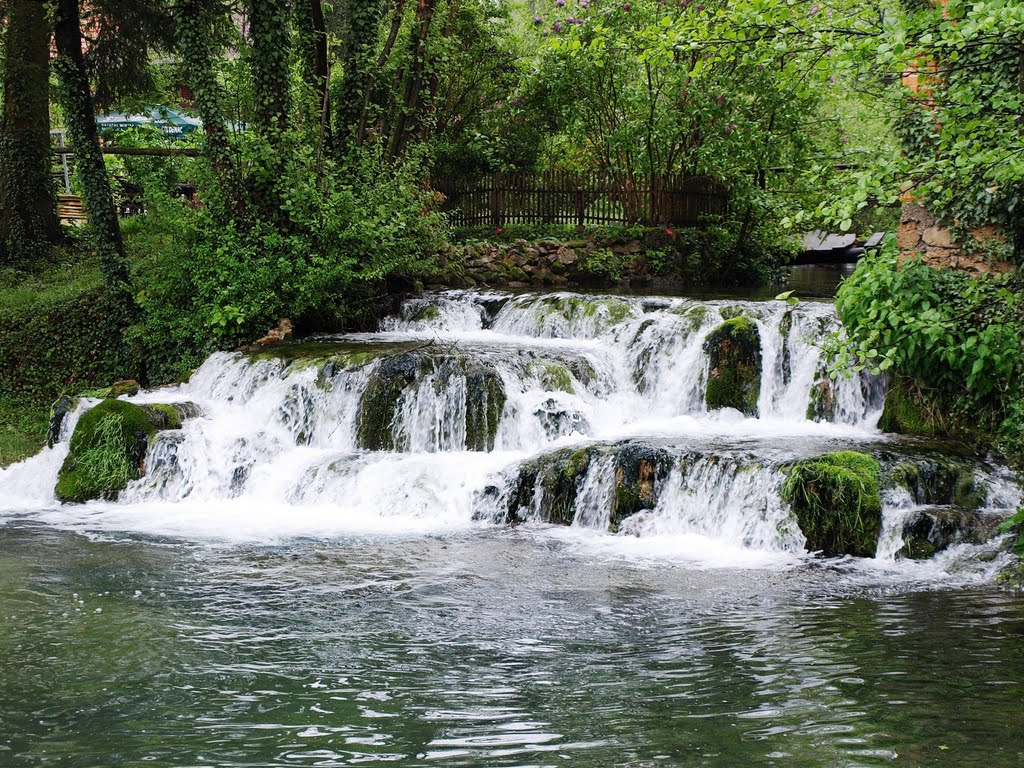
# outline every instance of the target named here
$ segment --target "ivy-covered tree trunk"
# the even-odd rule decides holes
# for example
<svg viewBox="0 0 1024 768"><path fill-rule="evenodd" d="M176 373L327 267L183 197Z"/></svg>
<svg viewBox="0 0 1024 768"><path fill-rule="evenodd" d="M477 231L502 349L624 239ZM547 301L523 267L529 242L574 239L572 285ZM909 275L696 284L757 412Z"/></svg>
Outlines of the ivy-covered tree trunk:
<svg viewBox="0 0 1024 768"><path fill-rule="evenodd" d="M60 236L51 166L52 162L49 131L49 69L50 41L46 0L9 0L4 44L3 111L0 121L0 255L6 254L4 261L28 265L45 255Z"/></svg>
<svg viewBox="0 0 1024 768"><path fill-rule="evenodd" d="M343 75L337 102L336 133L340 151L345 152L350 146L360 144L360 125L364 123L364 107L368 106L372 79L373 56L379 33L379 29L387 7L387 0L349 0L345 7L346 22L342 48L342 61Z"/></svg>
<svg viewBox="0 0 1024 768"><path fill-rule="evenodd" d="M377 80L387 63L394 49L403 20L406 0L395 0L391 12L391 23L386 41L366 81L356 132L355 142L357 146L362 146L368 135L370 111L374 89Z"/></svg>
<svg viewBox="0 0 1024 768"><path fill-rule="evenodd" d="M315 98L315 113L318 126L319 143L321 148L329 152L332 148L331 115L329 93L329 72L328 43L323 8L321 0L300 0L297 7L297 13L304 77Z"/></svg>
<svg viewBox="0 0 1024 768"><path fill-rule="evenodd" d="M404 97L391 139L389 153L394 160L404 154L410 138L418 132L426 106L423 92L428 88L425 79L427 64L427 43L438 0L418 0L416 15L416 31L412 38L411 60L405 79Z"/></svg>
<svg viewBox="0 0 1024 768"><path fill-rule="evenodd" d="M289 4L287 0L249 0L249 13L251 44L251 62L254 92L254 130L263 141L263 145L259 165L252 174L254 201L261 218L282 225L287 223L279 187L285 166L286 150L284 139L289 110L289 64L291 44Z"/></svg>
<svg viewBox="0 0 1024 768"><path fill-rule="evenodd" d="M75 156L77 172L82 186L84 206L100 259L102 274L116 304L123 308L124 317L118 319L128 323L134 314L135 306L132 300L124 244L114 203L109 179L99 142L92 95L83 53L78 0L57 0L54 36L57 55L54 61L54 69L58 77L61 104L69 140Z"/></svg>
<svg viewBox="0 0 1024 768"><path fill-rule="evenodd" d="M204 150L213 172L216 201L212 208L228 218L243 219L245 210L243 192L233 160L227 127L221 110L222 92L213 64L218 53L214 40L214 28L226 12L220 0L183 0L174 9L177 48L181 58L182 75L193 96L193 107L203 122L205 138Z"/></svg>

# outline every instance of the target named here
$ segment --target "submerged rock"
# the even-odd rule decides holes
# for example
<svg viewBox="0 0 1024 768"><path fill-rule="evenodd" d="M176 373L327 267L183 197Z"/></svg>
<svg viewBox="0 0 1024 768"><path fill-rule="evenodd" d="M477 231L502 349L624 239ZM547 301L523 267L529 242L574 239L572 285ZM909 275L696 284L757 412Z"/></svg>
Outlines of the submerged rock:
<svg viewBox="0 0 1024 768"><path fill-rule="evenodd" d="M874 457L860 452L844 451L794 463L787 469L787 477L782 487L782 497L792 507L809 551L820 551L826 556L851 555L861 557L874 557L881 527L880 465Z"/></svg>
<svg viewBox="0 0 1024 768"><path fill-rule="evenodd" d="M757 414L761 380L762 355L759 331L754 323L745 316L736 316L722 323L705 339L704 350L709 358L709 371L705 394L705 401L709 409L733 408L751 416Z"/></svg>
<svg viewBox="0 0 1024 768"><path fill-rule="evenodd" d="M58 499L64 502L82 502L99 498L114 499L131 481L140 478L144 471L143 463L150 440L160 431L180 429L183 419L196 414L196 408L190 404L165 404L137 405L123 400L107 399L85 413L79 420L70 441L69 452L60 470L55 491Z"/></svg>

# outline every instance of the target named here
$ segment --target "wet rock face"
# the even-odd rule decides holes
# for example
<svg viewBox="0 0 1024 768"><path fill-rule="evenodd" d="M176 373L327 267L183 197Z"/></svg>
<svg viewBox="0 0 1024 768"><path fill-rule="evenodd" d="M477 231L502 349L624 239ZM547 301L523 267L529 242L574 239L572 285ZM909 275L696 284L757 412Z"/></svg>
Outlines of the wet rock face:
<svg viewBox="0 0 1024 768"><path fill-rule="evenodd" d="M962 543L981 543L987 541L996 534L1000 521L998 517L987 515L977 510L967 510L955 507L936 507L917 511L904 525L902 535L904 543L900 556L912 559L927 559L955 544Z"/></svg>
<svg viewBox="0 0 1024 768"><path fill-rule="evenodd" d="M414 353L404 353L384 359L373 373L362 396L357 437L359 447L369 450L380 451L395 449L394 430L398 401L404 391L422 377L434 369L434 361L428 357Z"/></svg>
<svg viewBox="0 0 1024 768"><path fill-rule="evenodd" d="M819 551L828 557L848 555L860 557L874 557L881 527L880 468L878 461L868 454L846 451L794 463L787 470L787 477L782 488L782 497L793 509L799 526L805 537L807 551Z"/></svg>
<svg viewBox="0 0 1024 768"><path fill-rule="evenodd" d="M69 452L60 470L55 491L58 499L64 502L82 502L100 498L113 499L132 481L141 477L145 469L143 464L147 448L152 438L160 431L180 429L184 418L196 415L197 410L193 404L153 405L137 405L121 400L107 399L85 413L79 420L70 441Z"/></svg>
<svg viewBox="0 0 1024 768"><path fill-rule="evenodd" d="M559 525L571 525L584 510L577 509L577 501L587 480L609 480L608 530L616 532L623 520L641 511L653 509L657 503L659 489L675 462L667 449L641 444L626 443L613 446L591 446L575 450L566 449L539 457L521 465L507 500L505 522L520 523L532 519ZM607 478L587 478L592 473L609 473Z"/></svg>
<svg viewBox="0 0 1024 768"><path fill-rule="evenodd" d="M983 482L979 482L971 465L954 460L953 459L902 460L894 466L889 475L889 483L908 492L913 502L926 508L917 511L905 522L902 533L903 545L900 556L915 559L925 559L957 543L981 543L995 535L1000 519L983 511L988 499L988 490Z"/></svg>
<svg viewBox="0 0 1024 768"><path fill-rule="evenodd" d="M506 401L506 394L502 379L495 371L486 369L467 371L466 383L466 450L488 452L493 450L497 432Z"/></svg>
<svg viewBox="0 0 1024 768"><path fill-rule="evenodd" d="M955 506L967 509L976 509L984 506L987 499L987 491L984 485L977 482L973 468L966 464L952 460L940 459L932 459L925 461L901 461L891 471L889 481L892 485L906 489L916 504L925 505L942 505Z"/></svg>
<svg viewBox="0 0 1024 768"><path fill-rule="evenodd" d="M733 408L747 415L756 416L761 383L762 354L759 331L752 321L741 315L725 321L709 335L704 344L704 350L709 359L709 371L704 400L710 410Z"/></svg>
<svg viewBox="0 0 1024 768"><path fill-rule="evenodd" d="M71 397L67 395L63 395L55 401L51 407L47 435L47 446L52 447L60 440L64 421L68 414L77 406L78 398Z"/></svg>
<svg viewBox="0 0 1024 768"><path fill-rule="evenodd" d="M476 451L492 451L506 400L504 383L497 371L460 357L433 358L422 353L408 352L384 359L372 374L362 395L357 433L357 443L360 448L376 451L393 451L399 449L396 439L401 399L430 374L436 373L435 388L441 391L451 386L452 378L458 375L465 378L465 412L461 416L465 421L465 449Z"/></svg>

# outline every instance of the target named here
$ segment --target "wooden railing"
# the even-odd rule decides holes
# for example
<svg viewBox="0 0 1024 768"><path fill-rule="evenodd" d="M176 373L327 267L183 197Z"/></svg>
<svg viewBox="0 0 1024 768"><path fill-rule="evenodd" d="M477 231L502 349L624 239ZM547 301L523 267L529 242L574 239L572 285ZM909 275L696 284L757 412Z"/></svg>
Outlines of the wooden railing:
<svg viewBox="0 0 1024 768"><path fill-rule="evenodd" d="M551 171L542 173L505 173L473 178L453 179L433 179L433 188L446 196L442 207L455 227L500 227L515 224L562 224L579 227L597 224L639 224L657 226L679 226L699 224L710 216L726 215L729 208L729 195L722 185L707 177L660 176L652 178L631 179L625 175Z"/></svg>

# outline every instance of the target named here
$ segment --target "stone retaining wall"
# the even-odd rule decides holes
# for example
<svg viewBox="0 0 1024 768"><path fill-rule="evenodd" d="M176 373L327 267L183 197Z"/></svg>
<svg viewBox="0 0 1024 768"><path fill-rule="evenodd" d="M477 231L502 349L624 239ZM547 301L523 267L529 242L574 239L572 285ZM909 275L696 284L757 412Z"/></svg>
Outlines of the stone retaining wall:
<svg viewBox="0 0 1024 768"><path fill-rule="evenodd" d="M953 233L941 224L924 208L918 204L908 203L903 206L898 236L898 243L902 257L906 258L919 253L926 263L936 268L950 268L975 274L1004 273L1012 271L1012 265L1005 261L993 260L984 254L973 252L958 244ZM995 227L987 226L974 229L972 235L979 244L999 238Z"/></svg>

